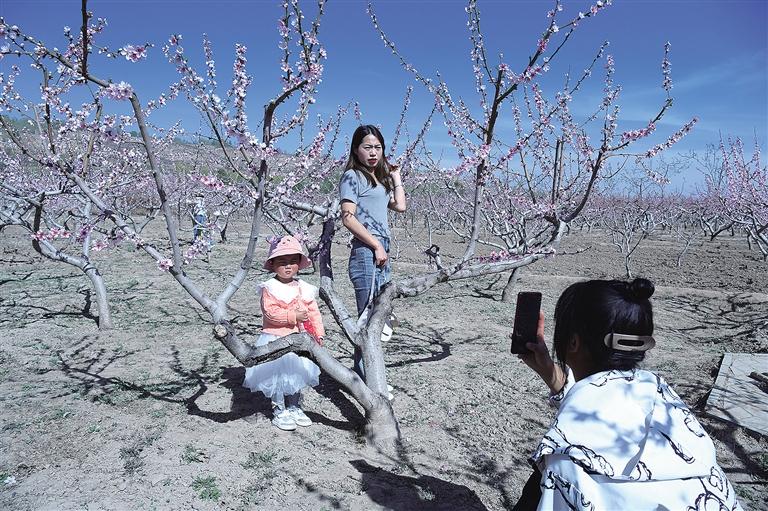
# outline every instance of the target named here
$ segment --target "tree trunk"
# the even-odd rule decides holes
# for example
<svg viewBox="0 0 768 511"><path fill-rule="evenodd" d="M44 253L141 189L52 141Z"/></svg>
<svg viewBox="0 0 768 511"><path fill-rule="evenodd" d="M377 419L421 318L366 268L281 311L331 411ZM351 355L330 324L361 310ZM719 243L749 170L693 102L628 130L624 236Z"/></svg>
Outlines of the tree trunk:
<svg viewBox="0 0 768 511"><path fill-rule="evenodd" d="M222 244L226 244L227 242L227 231L229 223L230 217L230 215L227 215L224 224L224 226L220 228L220 240Z"/></svg>
<svg viewBox="0 0 768 511"><path fill-rule="evenodd" d="M366 369L366 382L359 378L357 374L340 363L321 347L311 346L313 357L322 370L346 389L365 410L367 423L365 429L366 438L369 444L382 451L395 454L400 442L400 432L397 420L387 398L387 388L386 369L381 341L381 333L385 320L392 311L392 299L396 287L389 283L377 297L367 323L359 327L346 309L333 287L333 271L331 265L331 249L336 227L335 219L331 216L323 222L323 230L318 247L318 264L321 277L321 296L331 311L337 322L341 326L345 336L355 345L359 345L363 353L363 362Z"/></svg>
<svg viewBox="0 0 768 511"><path fill-rule="evenodd" d="M401 434L391 406L388 400L383 396L379 395L375 399L374 405L370 411L366 410L366 417L367 423L365 427L365 436L368 443L381 451L389 453L396 453L400 445Z"/></svg>
<svg viewBox="0 0 768 511"><path fill-rule="evenodd" d="M81 256L75 256L58 249L48 241L34 239L32 243L34 250L43 256L54 261L62 262L78 268L90 279L96 296L99 312L99 330L106 330L111 329L113 325L108 303L106 287L97 267L93 265L87 255L87 247L89 242L90 236L88 236L84 244L85 248ZM39 230L42 208L37 208L34 226L29 230L32 232ZM86 210L86 216L90 211L90 205Z"/></svg>
<svg viewBox="0 0 768 511"><path fill-rule="evenodd" d="M508 303L512 302L514 293L514 289L517 282L520 276L521 268L514 268L510 274L507 282L503 290L502 295L502 302Z"/></svg>
<svg viewBox="0 0 768 511"><path fill-rule="evenodd" d="M96 296L98 309L98 320L99 330L110 330L113 326L109 305L107 298L107 292L103 278L97 268L88 265L84 270L84 272L91 282Z"/></svg>
<svg viewBox="0 0 768 511"><path fill-rule="evenodd" d="M687 238L684 246L680 253L678 255L676 261L676 265L679 269L682 265L683 260L687 253L690 246L692 242L692 238L690 237L688 238Z"/></svg>
<svg viewBox="0 0 768 511"><path fill-rule="evenodd" d="M631 256L632 255L628 254L625 257L625 266L626 276L627 280L632 278L632 273L630 268L631 260Z"/></svg>

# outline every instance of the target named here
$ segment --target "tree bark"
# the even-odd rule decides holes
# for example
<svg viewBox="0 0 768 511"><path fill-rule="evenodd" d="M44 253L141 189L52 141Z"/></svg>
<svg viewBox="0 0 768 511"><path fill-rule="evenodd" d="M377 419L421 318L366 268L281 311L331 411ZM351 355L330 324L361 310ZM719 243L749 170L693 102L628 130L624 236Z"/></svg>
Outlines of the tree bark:
<svg viewBox="0 0 768 511"><path fill-rule="evenodd" d="M49 241L33 239L32 244L35 251L46 258L68 264L81 270L91 281L97 300L99 311L98 325L100 330L109 330L113 327L107 296L106 287L97 267L92 264L88 255L88 240L84 244L82 256L75 256L67 253L53 245ZM43 211L42 203L35 208L34 222L31 227L24 222L18 223L32 232L40 230ZM86 216L90 211L90 203L86 209Z"/></svg>
<svg viewBox="0 0 768 511"><path fill-rule="evenodd" d="M509 303L513 300L514 290L520 275L522 268L514 268L510 274L507 282L502 292L502 302Z"/></svg>
<svg viewBox="0 0 768 511"><path fill-rule="evenodd" d="M113 324L107 298L107 290L102 276L96 267L89 265L82 269L91 282L96 296L98 311L98 322L99 330L108 330L113 328Z"/></svg>

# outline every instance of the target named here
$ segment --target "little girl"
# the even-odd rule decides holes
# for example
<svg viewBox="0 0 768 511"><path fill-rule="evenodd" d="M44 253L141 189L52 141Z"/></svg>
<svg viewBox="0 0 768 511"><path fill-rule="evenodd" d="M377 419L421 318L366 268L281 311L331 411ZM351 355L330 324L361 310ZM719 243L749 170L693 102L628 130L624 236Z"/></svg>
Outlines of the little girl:
<svg viewBox="0 0 768 511"><path fill-rule="evenodd" d="M261 308L263 315L263 330L255 346L262 346L282 336L303 331L310 333L321 346L324 333L322 318L315 300L318 291L315 286L298 279L298 271L311 265L298 240L291 236L285 236L272 242L264 268L275 273L275 277L260 284ZM310 360L289 352L276 360L247 368L243 384L253 392L260 391L272 400L274 414L272 423L281 430L292 431L298 426L310 426L312 422L299 407L301 389L307 386L316 386L319 382L319 367Z"/></svg>

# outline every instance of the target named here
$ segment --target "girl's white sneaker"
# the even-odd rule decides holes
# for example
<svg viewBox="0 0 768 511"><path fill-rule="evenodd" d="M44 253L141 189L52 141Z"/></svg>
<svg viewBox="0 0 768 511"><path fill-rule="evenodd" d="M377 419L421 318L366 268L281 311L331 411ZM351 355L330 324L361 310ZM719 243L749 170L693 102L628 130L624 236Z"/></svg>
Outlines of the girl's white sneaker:
<svg viewBox="0 0 768 511"><path fill-rule="evenodd" d="M297 425L296 421L294 420L293 415L289 410L283 410L278 412L276 409L274 416L272 420L272 424L278 428L285 431L292 431L296 429Z"/></svg>
<svg viewBox="0 0 768 511"><path fill-rule="evenodd" d="M300 426L305 427L312 425L312 421L300 408L296 407L288 407L287 411L291 416L296 425Z"/></svg>

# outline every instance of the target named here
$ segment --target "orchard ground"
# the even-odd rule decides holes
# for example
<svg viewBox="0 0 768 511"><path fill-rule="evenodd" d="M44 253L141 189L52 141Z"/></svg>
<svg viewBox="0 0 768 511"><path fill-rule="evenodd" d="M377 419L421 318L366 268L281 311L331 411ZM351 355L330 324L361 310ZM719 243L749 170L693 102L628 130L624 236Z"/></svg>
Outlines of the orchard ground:
<svg viewBox="0 0 768 511"><path fill-rule="evenodd" d="M0 242L0 327L3 333L0 348L0 509L68 509L496 510L510 508L530 473L527 458L553 416L543 383L507 350L514 304L499 301L507 275L442 284L421 296L395 303L401 323L385 348L389 379L395 390L394 411L399 420L405 447L403 459L390 459L367 448L361 434L364 419L360 409L329 377L305 393L304 407L315 425L287 433L271 426L269 401L240 387L244 370L212 336L207 317L176 283L142 253L125 248L93 255L106 280L116 329L102 334L96 328L87 278L72 268L37 257L23 232L7 228ZM663 375L693 409L715 442L719 458L746 509L768 509L768 438L705 416L703 408L725 351L768 353L768 271L758 252L749 252L744 238L724 236L713 242L696 241L679 269L674 262L680 247L670 235L647 239L633 260L635 274L651 278L657 285L654 300L658 346L648 355L644 366ZM605 234L574 232L564 239L560 254L523 270L517 289L542 290L545 315L550 319L557 297L567 285L579 279L622 277L624 262ZM246 229L239 225L227 245L216 244L210 262L198 261L187 271L217 292L240 261ZM230 304L236 326L255 341L261 322L254 286L267 275L256 268ZM403 242L393 247L395 277L426 270L419 243ZM350 307L354 303L346 274L346 248L341 242L334 247L336 285ZM326 346L351 366L351 350L321 302L330 332ZM449 238L438 238L444 254L456 246ZM545 326L550 340L553 326L551 320ZM317 284L316 274L303 277Z"/></svg>

